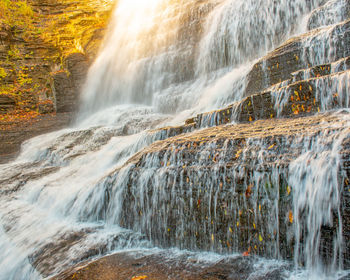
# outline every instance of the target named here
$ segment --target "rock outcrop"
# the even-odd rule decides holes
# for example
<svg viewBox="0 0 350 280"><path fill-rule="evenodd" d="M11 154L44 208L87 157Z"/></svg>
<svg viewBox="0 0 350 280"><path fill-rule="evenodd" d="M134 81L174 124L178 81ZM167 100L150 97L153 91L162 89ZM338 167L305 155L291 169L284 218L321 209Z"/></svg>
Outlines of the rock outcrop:
<svg viewBox="0 0 350 280"><path fill-rule="evenodd" d="M239 280L252 279L248 278L255 273L254 265L257 260L253 257L228 257L219 261L214 264L209 264L202 260L197 260L196 256L184 255L182 257L173 259L168 257L173 253L166 251L160 253L156 253L144 255L136 251L134 252L118 254L95 261L89 265L85 264L52 278L52 280L65 279L63 280L74 279L88 280L93 279L105 280L118 279L166 279L175 280L179 279L186 280L201 280L205 279L218 280L226 279ZM254 279L261 280L277 280L282 278L284 268L275 268L258 278L254 277Z"/></svg>
<svg viewBox="0 0 350 280"><path fill-rule="evenodd" d="M248 75L248 81L243 99L223 109L200 114L178 127L168 127L150 132L159 140L130 159L126 166L111 173L104 183L105 188L104 207L99 210L101 218L112 203L113 189L123 190L121 201L124 201L118 220L122 226L143 234L156 246L213 251L221 253L240 252L246 255L258 255L270 258L296 260L299 265L310 266L308 252L313 249L324 264L343 262L345 268L350 268L350 197L349 193L350 171L350 131L348 110L334 112L350 106L349 91L349 60L350 26L347 1L333 1L330 5L344 5L344 13L327 21L323 20L325 16L332 13L331 7L325 6L315 11L308 24L311 31L289 40L256 63ZM120 255L114 255L62 274L58 279L75 276L78 280L94 276L87 271L108 269L119 261ZM309 196L302 187L306 177L320 183L324 189L312 193L318 197L314 205L302 204L298 199L298 195L305 197ZM305 218L321 210L330 220L311 224ZM335 169L333 178L320 178L319 168ZM317 231L320 235L319 244L307 237ZM121 185L115 186L119 172L126 178ZM329 156L329 162L321 161L324 154ZM322 209L322 200L329 206L328 210ZM308 174L297 172L304 168L308 169ZM334 196L338 197L336 204L332 204ZM333 26L314 29L329 24Z"/></svg>
<svg viewBox="0 0 350 280"><path fill-rule="evenodd" d="M15 108L15 104L16 104L14 99L9 96L4 95L0 95L0 113L6 113L10 112Z"/></svg>
<svg viewBox="0 0 350 280"><path fill-rule="evenodd" d="M350 40L350 21L348 20L334 26L310 31L310 32L291 39L255 64L252 70L248 75L248 83L245 94L247 96L261 91L275 84L292 78L292 73L301 69L305 69L320 65L334 62L342 58L350 56L350 51L348 47Z"/></svg>
<svg viewBox="0 0 350 280"><path fill-rule="evenodd" d="M0 94L12 95L16 103L16 110L33 111L39 111L39 113L49 113L53 111L53 106L43 106L49 102L54 103L57 98L61 102L67 97L66 103L72 103L73 94L75 101L78 97L80 84L85 77L88 66L94 59L101 42L112 4L108 1L84 1L48 0L42 1L32 0L27 2L20 1L25 9L26 13L22 14L16 10L16 5L10 6L11 11L6 11L10 14L13 9L11 25L7 24L0 25ZM57 89L51 87L51 74L59 71L73 71L65 85L59 85ZM55 97L54 93L59 91L62 87L71 89L70 93ZM67 106L59 103L54 105L60 108L65 107L64 111L69 110L73 112L76 105Z"/></svg>
<svg viewBox="0 0 350 280"><path fill-rule="evenodd" d="M17 5L13 5L11 0L6 6L9 10L3 15L1 10L4 6L0 6L0 114L4 114L0 121L1 138L0 153L0 162L3 163L17 155L22 141L37 135L67 126L77 110L80 88L85 78L89 65L93 62L103 38L104 33L111 9L112 1L100 0L96 1L44 0L15 1ZM10 20L4 20L7 16Z"/></svg>
<svg viewBox="0 0 350 280"><path fill-rule="evenodd" d="M80 53L73 53L68 56L65 60L66 70L62 70L57 72L52 75L52 88L54 93L57 112L73 112L77 111L80 91L85 79L89 66L89 62L87 58L84 54Z"/></svg>
<svg viewBox="0 0 350 280"><path fill-rule="evenodd" d="M288 216L293 209L292 198L293 186L288 185L289 164L305 152L305 142L315 143L318 137L330 134L345 133L343 147L341 152L343 159L339 173L341 185L340 189L344 195L342 204L348 203L346 182L350 175L348 167L349 155L348 149L350 132L349 128L345 129L347 120L342 114L330 115L326 114L303 118L263 120L248 124L219 126L181 135L157 142L150 146L130 160L133 166L129 172L123 208L120 218L123 226L145 233L158 246L188 248L195 250L213 250L221 252L242 252L246 251L271 258L292 258L294 254L293 249L294 240L290 235L293 228L293 223ZM350 234L344 229L344 258L347 268L350 252ZM325 240L321 246L321 251L327 252L324 258L332 256L332 242ZM334 225L321 234L333 236L339 228ZM347 213L348 209L344 206L341 219L345 225L350 217ZM326 143L332 145L333 138Z"/></svg>

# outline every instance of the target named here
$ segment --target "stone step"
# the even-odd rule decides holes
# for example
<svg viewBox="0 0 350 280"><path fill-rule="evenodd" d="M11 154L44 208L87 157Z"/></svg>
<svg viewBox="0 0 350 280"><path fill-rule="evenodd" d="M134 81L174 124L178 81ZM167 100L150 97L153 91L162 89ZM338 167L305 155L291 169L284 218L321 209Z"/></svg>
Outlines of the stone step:
<svg viewBox="0 0 350 280"><path fill-rule="evenodd" d="M302 69L306 69L318 65L328 64L350 56L350 49L347 47L350 43L350 19L336 25L314 30L291 39L258 61L253 67L248 76L248 81L245 94L247 96L263 91L273 85L293 78L293 73Z"/></svg>
<svg viewBox="0 0 350 280"><path fill-rule="evenodd" d="M312 78L318 78L320 77L345 71L350 69L350 57L346 57L339 60L335 62L321 65L319 65L306 69L302 69L295 72L291 73L292 78L272 86L273 88L283 87L299 81L308 80Z"/></svg>
<svg viewBox="0 0 350 280"><path fill-rule="evenodd" d="M164 139L205 127L217 126L234 122L249 122L261 119L268 119L282 117L293 117L305 115L309 115L334 109L350 106L349 96L350 97L348 81L350 65L350 57L346 57L332 63L319 65L306 69L291 73L291 78L280 83L275 84L264 92L254 94L247 97L240 101L218 110L198 114L197 116L187 120L183 126L173 127L165 127L160 130L162 135L159 139Z"/></svg>
<svg viewBox="0 0 350 280"><path fill-rule="evenodd" d="M164 128L168 137L181 133L185 133L200 128L228 124L234 122L250 122L261 119L268 119L284 117L293 117L313 114L339 108L346 108L350 106L350 97L348 81L350 73L350 70L328 74L328 70L327 66L317 66L303 71L311 73L316 77L294 82L291 81L278 84L266 91L246 97L242 101L232 104L225 108L200 114L193 118L187 120L185 125L180 127ZM340 65L331 69L330 73L348 68L349 59L347 58L333 65ZM318 69L323 70L322 75L315 74Z"/></svg>
<svg viewBox="0 0 350 280"><path fill-rule="evenodd" d="M338 23L348 19L350 16L350 2L346 0L334 0L332 1L328 1L322 6L316 9L312 12L310 16L307 24L308 30L316 29L317 28Z"/></svg>
<svg viewBox="0 0 350 280"><path fill-rule="evenodd" d="M127 179L123 196L124 203L120 217L122 226L142 232L158 246L165 247L176 247L194 250L214 250L220 253L241 252L248 251L255 254L267 257L293 259L295 239L291 235L294 223L292 197L295 186L289 185L289 164L307 151L306 143L317 143L317 139L322 138L326 147L332 147L334 140L326 136L346 133L341 149L342 162L338 173L341 195L341 217L335 215L334 220L342 219L343 225L344 255L345 267L350 267L350 233L348 229L350 221L349 164L350 160L350 128L348 123L349 113L328 113L311 116L285 119L262 120L251 123L213 127L184 134L154 143L130 159ZM328 264L333 256L332 238L338 230L338 223L331 226L322 226L320 253ZM111 182L116 182L112 179L119 174L117 170L109 176Z"/></svg>

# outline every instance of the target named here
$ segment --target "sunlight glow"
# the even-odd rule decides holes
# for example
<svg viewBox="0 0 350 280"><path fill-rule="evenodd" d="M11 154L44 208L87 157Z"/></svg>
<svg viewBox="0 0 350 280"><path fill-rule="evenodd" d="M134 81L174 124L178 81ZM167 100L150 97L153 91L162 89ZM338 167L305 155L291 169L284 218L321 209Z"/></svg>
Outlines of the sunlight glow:
<svg viewBox="0 0 350 280"><path fill-rule="evenodd" d="M115 16L117 21L121 17L127 17L131 20L128 21L128 26L124 26L129 32L134 34L140 31L148 28L154 24L155 22L156 9L166 0L122 0L119 1Z"/></svg>

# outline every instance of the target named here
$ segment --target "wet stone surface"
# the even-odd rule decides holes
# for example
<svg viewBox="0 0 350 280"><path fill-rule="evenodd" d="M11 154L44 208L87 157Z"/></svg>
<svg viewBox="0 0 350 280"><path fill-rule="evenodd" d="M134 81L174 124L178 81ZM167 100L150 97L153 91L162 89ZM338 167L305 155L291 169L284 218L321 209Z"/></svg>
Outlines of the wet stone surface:
<svg viewBox="0 0 350 280"><path fill-rule="evenodd" d="M293 234L294 226L292 194L293 186L288 183L289 164L305 151L305 141L310 145L324 133L328 135L340 132L350 134L349 129L344 129L345 121L340 114L326 114L296 119L285 119L263 120L247 124L231 125L216 127L181 135L154 143L131 159L132 166L128 172L126 187L123 196L124 205L120 215L121 226L144 233L156 246L184 248L194 250L214 251L219 253L246 252L268 257L292 259L294 254L294 243ZM333 255L332 242L339 225L335 222L333 226L323 227L321 240L320 253L327 263ZM345 142L342 151L343 162L339 174L342 193L346 194L348 177L347 168L349 153ZM345 231L344 258L348 268L349 242L348 235ZM341 211L344 224L350 218L346 207ZM347 194L342 201L347 204ZM335 221L340 218L334 215Z"/></svg>
<svg viewBox="0 0 350 280"><path fill-rule="evenodd" d="M255 65L248 75L249 80L245 94L250 95L261 91L275 84L292 78L292 73L301 69L306 69L318 65L334 62L350 55L349 48L346 47L350 39L350 21L341 22L329 31L329 28L318 30L314 30L300 36L291 39L259 61ZM315 54L321 50L320 56Z"/></svg>
<svg viewBox="0 0 350 280"><path fill-rule="evenodd" d="M218 280L243 280L247 279L256 280L276 280L283 279L284 272L288 265L276 265L265 271L260 271L260 275L256 271L257 267L255 265L260 261L253 257L228 257L212 263L205 260L200 260L190 255L185 255L178 257L171 257L172 253L166 251L161 253L145 254L137 251L128 253L121 253L105 257L93 262L83 264L67 271L55 277L50 280L61 280L76 279L80 280L97 279L104 280L121 279L144 279L157 280L162 279L201 280L205 279Z"/></svg>

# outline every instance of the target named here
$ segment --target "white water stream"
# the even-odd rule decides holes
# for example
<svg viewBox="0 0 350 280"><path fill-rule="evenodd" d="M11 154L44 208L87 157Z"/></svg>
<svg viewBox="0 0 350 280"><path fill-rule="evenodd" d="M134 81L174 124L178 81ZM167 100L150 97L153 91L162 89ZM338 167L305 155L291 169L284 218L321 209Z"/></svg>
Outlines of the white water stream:
<svg viewBox="0 0 350 280"><path fill-rule="evenodd" d="M183 123L185 119L198 113L222 107L243 97L247 74L256 60L293 35L307 30L307 22L312 11L328 1L322 0L209 0L205 1L185 0L120 0L114 12L109 31L100 54L91 69L82 92L82 105L78 120L74 127L34 138L24 143L20 156L14 161L0 167L0 280L19 279L41 279L59 272L80 260L130 248L153 248L155 240L150 241L137 231L125 229L120 224L125 189L131 167L123 165L134 154L162 137L160 133L147 133L150 129ZM310 180L322 186L327 177L338 171L337 150L348 130L344 129L332 137L334 144L324 157L334 160L322 169L324 178L319 178L311 170L307 171L307 177L298 183L300 173L310 167L301 166L304 159L319 151L319 145L315 144L290 166L291 183L301 186L294 193L298 197L308 192L303 186ZM307 267L310 271L321 262L312 255L318 249L317 245L310 245L305 253ZM322 221L330 224L329 217L318 219L314 203L308 209L315 231ZM298 270L285 273L285 277L293 279L310 279L309 271ZM337 207L337 185L332 183L331 208ZM294 204L295 211L302 209L309 201L299 201ZM322 201L323 194L317 192L313 199ZM317 273L318 278L327 278L321 268ZM335 250L340 250L341 239L337 240ZM150 174L146 172L142 175L145 183ZM310 244L319 237L312 234ZM261 267L262 275L269 265ZM322 210L325 214L329 215L329 208ZM334 271L342 268L335 265Z"/></svg>

